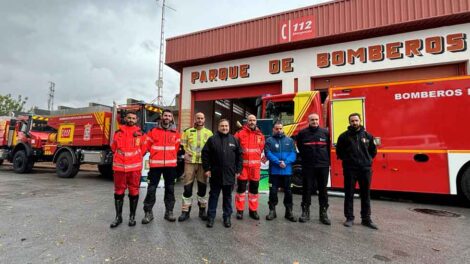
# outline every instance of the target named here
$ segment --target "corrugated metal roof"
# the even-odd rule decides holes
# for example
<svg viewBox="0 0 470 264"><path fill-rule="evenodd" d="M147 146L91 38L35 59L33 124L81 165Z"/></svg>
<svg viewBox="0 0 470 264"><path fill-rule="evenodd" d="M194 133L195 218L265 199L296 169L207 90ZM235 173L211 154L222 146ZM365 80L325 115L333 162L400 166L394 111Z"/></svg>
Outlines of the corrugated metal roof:
<svg viewBox="0 0 470 264"><path fill-rule="evenodd" d="M468 22L470 21L470 0L340 0L267 16L175 37L166 40L166 64L173 68L178 70L185 66L224 60L245 56L249 56L338 42L354 40L362 38L409 31ZM279 37L280 33L279 24L283 21L312 15L315 19L314 28L316 35L310 39L286 43L281 43Z"/></svg>

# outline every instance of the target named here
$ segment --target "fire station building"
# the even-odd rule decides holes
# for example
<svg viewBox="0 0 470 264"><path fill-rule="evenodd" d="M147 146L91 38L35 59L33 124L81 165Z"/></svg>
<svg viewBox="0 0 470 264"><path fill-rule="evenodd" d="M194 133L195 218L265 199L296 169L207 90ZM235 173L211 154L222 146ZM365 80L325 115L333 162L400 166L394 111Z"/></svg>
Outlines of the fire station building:
<svg viewBox="0 0 470 264"><path fill-rule="evenodd" d="M322 91L324 100L327 95L327 89L331 87L447 77L470 74L468 63L470 52L468 48L468 37L470 33L470 0L339 0L192 33L167 39L166 64L180 73L180 129L190 127L195 112L201 111L206 114L206 127L214 129L218 118L229 118L233 124L251 114L257 114L259 96L292 93L310 90Z"/></svg>

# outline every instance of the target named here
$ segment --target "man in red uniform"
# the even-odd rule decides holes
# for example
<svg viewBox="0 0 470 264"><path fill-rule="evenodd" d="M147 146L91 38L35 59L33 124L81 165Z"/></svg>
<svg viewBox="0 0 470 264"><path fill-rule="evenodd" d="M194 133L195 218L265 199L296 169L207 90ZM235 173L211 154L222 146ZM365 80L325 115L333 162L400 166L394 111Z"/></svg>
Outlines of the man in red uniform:
<svg viewBox="0 0 470 264"><path fill-rule="evenodd" d="M173 211L175 202L174 187L176 177L177 157L177 153L179 149L180 141L180 137L173 122L173 113L169 110L163 110L162 114L162 118L157 127L153 128L147 135L147 148L150 152L150 158L149 162L150 168L148 175L149 183L145 200L144 201L144 209L145 215L142 220L142 224L147 224L153 220L153 216L152 209L155 203L156 196L156 191L162 174L163 174L165 187L164 195L165 211L164 219L173 222L177 219L173 215Z"/></svg>
<svg viewBox="0 0 470 264"><path fill-rule="evenodd" d="M249 216L255 220L259 220L259 216L257 212L258 206L258 191L260 176L261 154L264 148L265 140L264 136L260 130L256 127L257 120L254 115L249 115L247 119L247 124L239 131L235 135L241 146L243 154L243 167L241 175L237 178L237 192L235 196L235 201L237 212L236 216L239 220L243 219L243 213L245 205L245 195L247 183L249 182L248 194Z"/></svg>
<svg viewBox="0 0 470 264"><path fill-rule="evenodd" d="M119 129L115 133L111 147L113 155L114 186L115 190L114 194L115 200L116 217L109 227L114 228L122 223L122 211L124 200L124 194L127 187L129 190L129 197L130 207L129 226L136 226L135 216L137 205L139 198L139 191L143 156L145 153L145 137L138 126L135 125L138 119L135 113L128 112L125 117L125 125L121 125Z"/></svg>

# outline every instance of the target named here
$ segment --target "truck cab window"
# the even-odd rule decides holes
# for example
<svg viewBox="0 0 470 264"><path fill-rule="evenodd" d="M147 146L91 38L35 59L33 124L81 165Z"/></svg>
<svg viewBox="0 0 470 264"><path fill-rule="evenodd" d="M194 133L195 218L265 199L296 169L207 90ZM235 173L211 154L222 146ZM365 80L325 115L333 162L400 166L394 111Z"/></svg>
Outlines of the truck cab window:
<svg viewBox="0 0 470 264"><path fill-rule="evenodd" d="M57 131L53 128L47 125L47 121L43 120L33 120L32 125L31 131L36 132L54 132Z"/></svg>
<svg viewBox="0 0 470 264"><path fill-rule="evenodd" d="M286 125L294 123L294 102L292 101L280 102L275 102L269 101L266 106L266 118L271 118L275 121L274 122L278 121L282 121L284 125Z"/></svg>

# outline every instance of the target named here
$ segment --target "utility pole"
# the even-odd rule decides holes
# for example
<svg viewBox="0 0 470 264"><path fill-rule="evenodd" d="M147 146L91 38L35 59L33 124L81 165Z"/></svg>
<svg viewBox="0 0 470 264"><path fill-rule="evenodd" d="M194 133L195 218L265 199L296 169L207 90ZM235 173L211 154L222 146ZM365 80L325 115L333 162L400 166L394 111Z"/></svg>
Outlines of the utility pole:
<svg viewBox="0 0 470 264"><path fill-rule="evenodd" d="M53 111L54 105L54 97L55 87L55 83L51 81L48 83L50 84L49 91L48 105L48 109L49 111Z"/></svg>

